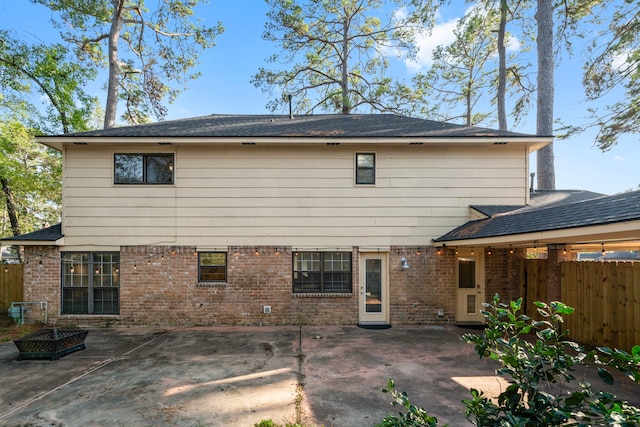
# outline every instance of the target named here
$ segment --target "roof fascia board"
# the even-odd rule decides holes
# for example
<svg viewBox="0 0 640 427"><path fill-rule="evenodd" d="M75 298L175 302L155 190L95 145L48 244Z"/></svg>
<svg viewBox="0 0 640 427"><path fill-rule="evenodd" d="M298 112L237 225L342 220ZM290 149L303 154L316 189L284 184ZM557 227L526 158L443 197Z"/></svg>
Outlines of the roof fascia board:
<svg viewBox="0 0 640 427"><path fill-rule="evenodd" d="M401 145L410 144L439 145L509 145L528 146L531 153L553 142L553 137L497 137L493 136L481 137L399 137L395 138L355 137L344 138L328 136L308 137L298 136L284 137L166 137L159 136L155 137L80 137L58 136L40 136L36 138L39 143L61 151L63 146L81 143L106 145L129 144L156 144L160 143L183 144L240 144L249 142L272 145L281 144L292 144L303 145L324 144L328 142L344 144L361 145Z"/></svg>
<svg viewBox="0 0 640 427"><path fill-rule="evenodd" d="M0 240L3 246L60 246L64 246L64 237L55 241L47 240Z"/></svg>
<svg viewBox="0 0 640 427"><path fill-rule="evenodd" d="M474 239L466 239L434 242L438 246L444 244L447 246L464 247L480 247L528 244L535 242L541 242L539 244L552 243L580 244L613 241L631 241L640 240L640 220L634 221L626 221L617 223L583 227L576 227L558 230L552 230L539 232L507 235Z"/></svg>

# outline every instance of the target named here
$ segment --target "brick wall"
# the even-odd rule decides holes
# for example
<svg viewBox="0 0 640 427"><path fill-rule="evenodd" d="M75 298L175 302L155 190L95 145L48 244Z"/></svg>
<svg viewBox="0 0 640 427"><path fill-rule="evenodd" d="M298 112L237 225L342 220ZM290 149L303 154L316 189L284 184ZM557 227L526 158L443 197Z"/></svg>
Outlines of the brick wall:
<svg viewBox="0 0 640 427"><path fill-rule="evenodd" d="M60 313L61 289L60 285L61 281L61 268L60 255L57 248L45 246L31 246L25 247L24 254L24 289L23 293L25 302L47 302L46 314L48 323ZM45 313L36 305L28 305L25 314L25 322L35 322L44 321Z"/></svg>
<svg viewBox="0 0 640 427"><path fill-rule="evenodd" d="M352 260L353 294L320 295L292 294L292 251L285 247L229 247L227 253L227 282L223 284L198 284L198 257L194 247L137 246L120 248L120 315L60 315L60 255L55 249L46 247L27 247L26 254L28 263L25 267L25 297L30 301L48 301L50 318L61 324L104 326L115 325L181 326L204 325L289 325L296 324L327 325L358 324L359 293L359 249L354 247ZM454 322L456 280L455 275L456 254L454 249L439 250L433 247L392 247L389 253L389 268L390 316L392 324L440 324ZM488 300L497 292L509 298L517 297L520 252L509 254L507 250L499 250L485 257L486 294ZM406 258L411 268L402 269L401 258ZM272 307L270 315L262 312L265 305Z"/></svg>
<svg viewBox="0 0 640 427"><path fill-rule="evenodd" d="M485 296L486 302L490 302L495 294L500 295L500 300L506 302L517 299L522 296L522 292L520 284L520 266L526 255L525 249L513 249L503 248L501 249L491 249L491 253L485 250L484 260L485 262Z"/></svg>
<svg viewBox="0 0 640 427"><path fill-rule="evenodd" d="M455 253L451 251L438 254L434 247L419 248L393 247L390 254L390 311L392 324L424 324L453 322L455 305ZM410 268L402 269L401 264L401 258L406 258ZM443 316L438 315L439 310L443 310Z"/></svg>
<svg viewBox="0 0 640 427"><path fill-rule="evenodd" d="M54 313L60 324L103 326L108 325L186 326L199 325L280 325L303 324L326 325L356 324L358 317L358 294L320 296L292 295L292 254L290 248L274 247L229 247L227 258L227 282L223 284L198 284L198 257L194 247L135 246L120 248L120 315L60 315L59 303ZM48 293L60 301L59 255L56 261L57 275L48 279L49 284L42 294ZM354 289L357 289L357 252L354 253ZM271 307L271 314L265 314L263 308L266 304Z"/></svg>

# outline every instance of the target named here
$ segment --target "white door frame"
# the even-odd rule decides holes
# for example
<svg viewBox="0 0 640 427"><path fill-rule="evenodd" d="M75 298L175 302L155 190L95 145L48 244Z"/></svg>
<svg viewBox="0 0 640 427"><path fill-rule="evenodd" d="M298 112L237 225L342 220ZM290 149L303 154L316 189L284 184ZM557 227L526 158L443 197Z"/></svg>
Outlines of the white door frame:
<svg viewBox="0 0 640 427"><path fill-rule="evenodd" d="M359 262L359 324L370 325L388 325L390 321L389 304L389 254L385 252L381 253L373 252L360 253ZM368 278L374 282L377 289L379 279L379 292L373 292L377 295L372 295L372 293L367 291L367 263L368 259L372 261L379 260L380 271L376 272ZM370 302L373 300L374 304L367 305L368 297Z"/></svg>
<svg viewBox="0 0 640 427"><path fill-rule="evenodd" d="M484 253L482 249L476 251L469 249L459 249L456 256L455 275L455 282L456 304L455 319L456 323L484 323L485 320L482 314L483 305L485 298ZM471 288L460 288L460 274L459 269L461 260L469 260L475 262L475 282Z"/></svg>

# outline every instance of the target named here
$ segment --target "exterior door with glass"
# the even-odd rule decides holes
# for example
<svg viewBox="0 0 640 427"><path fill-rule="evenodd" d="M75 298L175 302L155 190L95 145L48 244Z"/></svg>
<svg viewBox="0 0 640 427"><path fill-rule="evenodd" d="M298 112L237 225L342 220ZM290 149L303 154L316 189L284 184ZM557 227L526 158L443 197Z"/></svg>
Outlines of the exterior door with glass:
<svg viewBox="0 0 640 427"><path fill-rule="evenodd" d="M360 253L360 289L359 320L360 324L379 325L384 325L389 324L389 305L388 264L388 254L366 254Z"/></svg>
<svg viewBox="0 0 640 427"><path fill-rule="evenodd" d="M471 252L467 254L460 253L457 259L456 272L457 287L456 290L456 311L455 318L457 323L484 323L484 317L481 312L484 299L484 281L483 268L480 255L475 255Z"/></svg>

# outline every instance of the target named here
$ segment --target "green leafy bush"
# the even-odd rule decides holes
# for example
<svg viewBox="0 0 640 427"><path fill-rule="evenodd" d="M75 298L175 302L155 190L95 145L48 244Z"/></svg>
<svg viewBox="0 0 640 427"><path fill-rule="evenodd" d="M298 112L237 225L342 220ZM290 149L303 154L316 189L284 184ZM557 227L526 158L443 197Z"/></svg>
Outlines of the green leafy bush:
<svg viewBox="0 0 640 427"><path fill-rule="evenodd" d="M435 427L438 425L435 417L428 415L425 409L414 406L410 401L406 392L398 392L395 388L394 380L389 379L387 386L389 388L381 390L385 393L390 393L393 398L392 404L404 407L408 411L405 413L400 412L398 416L389 416L384 419L382 423L378 424L377 427L411 427L418 426Z"/></svg>
<svg viewBox="0 0 640 427"><path fill-rule="evenodd" d="M491 303L486 304L483 312L487 321L483 334L466 334L461 338L468 343L475 344L475 349L481 358L489 358L500 362L502 366L497 373L508 377L510 384L495 400L491 400L480 391L472 389L470 399L464 401L467 416L471 422L478 426L520 426L527 427L550 426L583 426L606 425L625 427L640 425L640 409L604 391L594 391L590 383L578 380L574 373L577 366L595 367L601 380L612 385L615 377L608 370L612 368L621 372L635 382L640 383L640 346L634 346L631 352L601 347L588 351L582 346L568 339L568 331L563 328L563 316L572 314L574 309L560 302L545 303L535 302L538 312L543 320L536 320L522 313L522 298L507 304L501 303L497 294ZM405 393L394 392L394 384L390 380L389 388L382 391L392 393L394 399L393 404L402 404L408 412L397 417L387 417L380 425L385 427L404 426L437 426L437 420L427 415L425 411L412 405Z"/></svg>

